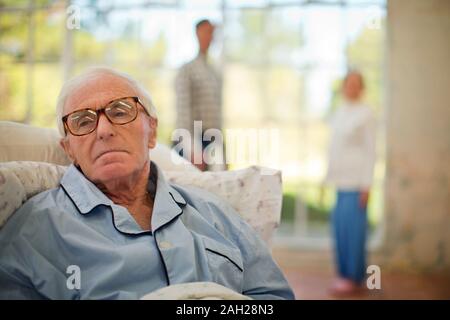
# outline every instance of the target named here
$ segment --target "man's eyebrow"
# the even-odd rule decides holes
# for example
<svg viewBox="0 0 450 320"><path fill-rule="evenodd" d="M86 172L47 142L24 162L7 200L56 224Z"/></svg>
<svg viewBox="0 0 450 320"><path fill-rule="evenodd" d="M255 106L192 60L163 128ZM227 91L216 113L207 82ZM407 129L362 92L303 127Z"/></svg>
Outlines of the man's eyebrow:
<svg viewBox="0 0 450 320"><path fill-rule="evenodd" d="M122 97L120 97L116 98L108 99L108 100L97 105L97 103L93 103L85 104L83 103L79 106L75 108L74 108L72 112L75 111L85 109L93 109L95 110L103 108L113 101L117 99L119 99Z"/></svg>

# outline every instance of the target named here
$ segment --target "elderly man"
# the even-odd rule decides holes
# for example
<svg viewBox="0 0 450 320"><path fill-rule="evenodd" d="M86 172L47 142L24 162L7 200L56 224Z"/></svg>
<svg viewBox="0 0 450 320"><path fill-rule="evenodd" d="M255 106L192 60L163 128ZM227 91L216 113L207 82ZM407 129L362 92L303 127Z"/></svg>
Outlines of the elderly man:
<svg viewBox="0 0 450 320"><path fill-rule="evenodd" d="M157 122L155 109L147 92L128 76L106 68L95 68L67 82L62 89L57 106L57 120L62 135L61 145L73 161L63 177L58 188L46 191L32 198L17 211L0 232L0 298L101 299L137 299L150 292L172 284L203 281L212 281L254 298L261 299L294 298L287 282L262 241L248 225L226 203L204 191L169 184L160 170L149 158L149 148L155 147Z"/></svg>

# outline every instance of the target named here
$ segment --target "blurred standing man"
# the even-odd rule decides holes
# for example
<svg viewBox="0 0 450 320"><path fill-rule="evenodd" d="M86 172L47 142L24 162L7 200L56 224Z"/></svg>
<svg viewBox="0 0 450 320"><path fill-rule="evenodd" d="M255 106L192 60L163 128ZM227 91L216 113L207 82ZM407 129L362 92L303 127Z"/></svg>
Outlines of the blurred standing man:
<svg viewBox="0 0 450 320"><path fill-rule="evenodd" d="M335 244L335 253L338 277L330 290L335 294L351 294L360 291L366 272L367 205L369 197L369 193L372 183L375 160L375 120L371 109L361 101L364 88L364 78L358 71L350 71L344 79L342 89L345 101L334 115L332 122L332 137L329 152L329 163L326 181L332 184L337 190L337 200L332 216L333 229Z"/></svg>
<svg viewBox="0 0 450 320"><path fill-rule="evenodd" d="M189 130L193 139L201 139L202 152L210 142L202 136L207 129L222 129L222 97L221 80L219 75L208 62L208 50L212 41L215 27L209 20L203 19L196 24L196 31L199 47L199 52L196 58L190 62L182 66L176 78L175 84L176 94L176 105L177 113L176 128L181 128ZM194 121L202 121L202 128L201 137L194 137ZM191 152L191 160L200 170L206 170L208 167L203 158L201 164L194 163L194 158ZM191 150L193 146L189 146Z"/></svg>

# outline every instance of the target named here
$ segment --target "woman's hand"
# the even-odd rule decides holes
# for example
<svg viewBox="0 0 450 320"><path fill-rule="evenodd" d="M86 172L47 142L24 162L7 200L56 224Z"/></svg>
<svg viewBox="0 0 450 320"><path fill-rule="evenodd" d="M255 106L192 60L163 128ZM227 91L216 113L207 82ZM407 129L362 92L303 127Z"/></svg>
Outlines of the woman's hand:
<svg viewBox="0 0 450 320"><path fill-rule="evenodd" d="M367 206L369 198L370 192L369 190L364 190L360 192L360 196L359 201L361 207L365 209Z"/></svg>

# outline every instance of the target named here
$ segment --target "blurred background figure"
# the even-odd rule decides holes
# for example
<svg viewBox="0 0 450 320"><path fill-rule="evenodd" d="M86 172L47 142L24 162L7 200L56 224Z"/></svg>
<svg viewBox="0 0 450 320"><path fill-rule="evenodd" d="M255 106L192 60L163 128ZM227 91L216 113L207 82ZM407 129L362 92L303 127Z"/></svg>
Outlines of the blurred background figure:
<svg viewBox="0 0 450 320"><path fill-rule="evenodd" d="M364 89L364 80L362 74L357 71L350 71L343 80L342 91L344 102L334 114L332 120L332 136L329 151L329 161L326 182L332 184L337 190L336 204L332 216L332 222L335 247L335 255L338 276L331 288L332 294L348 294L357 292L365 277L366 271L367 208L370 189L372 182L375 159L375 132L374 117L371 109L362 102L362 97Z"/></svg>
<svg viewBox="0 0 450 320"><path fill-rule="evenodd" d="M213 39L215 27L208 19L203 19L196 23L196 34L198 42L199 52L195 59L183 65L180 69L175 81L176 97L176 128L181 128L189 130L191 134L191 138L200 140L202 155L202 159L201 163L196 163L192 151L190 155L181 154L186 157L190 156L193 163L202 171L207 170L208 166L205 162L203 156L203 152L211 141L204 138L204 132L209 129L222 129L222 88L221 79L218 73L208 61L208 51ZM194 121L202 121L201 132L194 132ZM190 145L190 150L195 150Z"/></svg>

